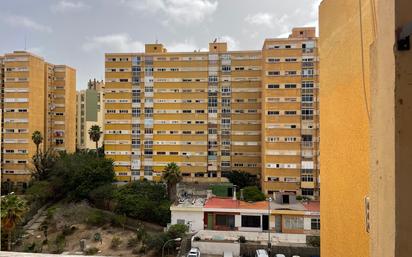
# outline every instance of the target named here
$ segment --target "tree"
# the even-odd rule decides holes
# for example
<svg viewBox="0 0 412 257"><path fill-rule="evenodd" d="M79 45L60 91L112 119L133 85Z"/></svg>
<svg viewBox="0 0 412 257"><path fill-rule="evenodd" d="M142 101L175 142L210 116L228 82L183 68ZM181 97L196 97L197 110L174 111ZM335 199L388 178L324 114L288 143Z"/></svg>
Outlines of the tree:
<svg viewBox="0 0 412 257"><path fill-rule="evenodd" d="M257 180L248 173L244 171L236 171L236 170L227 174L226 176L229 180L232 183L240 188L240 189L249 186L253 186L257 185Z"/></svg>
<svg viewBox="0 0 412 257"><path fill-rule="evenodd" d="M176 163L172 162L167 164L163 172L163 174L162 179L166 182L169 199L173 202L176 200L176 186L182 179L182 177L179 166Z"/></svg>
<svg viewBox="0 0 412 257"><path fill-rule="evenodd" d="M96 153L98 153L98 143L100 139L102 132L99 126L97 125L92 125L88 132L89 134L90 139L95 142L96 146Z"/></svg>
<svg viewBox="0 0 412 257"><path fill-rule="evenodd" d="M157 183L150 181L134 181L126 185L119 187L117 191L114 194L114 198L116 206L115 212L119 214L125 214L130 217L150 222L154 222L158 224L165 225L170 222L170 202L167 198L165 185L162 183Z"/></svg>
<svg viewBox="0 0 412 257"><path fill-rule="evenodd" d="M245 201L251 201L253 202L257 201L261 201L265 200L265 195L261 192L257 186L250 186L243 188L243 196Z"/></svg>
<svg viewBox="0 0 412 257"><path fill-rule="evenodd" d="M33 142L36 146L36 156L35 161L36 159L35 163L37 163L39 159L39 146L43 141L43 137L40 131L37 130L33 132L32 136L32 140Z"/></svg>
<svg viewBox="0 0 412 257"><path fill-rule="evenodd" d="M1 197L1 223L2 227L8 234L8 251L12 250L11 249L12 233L17 224L22 221L24 215L27 211L27 202L16 195L12 193Z"/></svg>
<svg viewBox="0 0 412 257"><path fill-rule="evenodd" d="M92 152L86 152L70 153L72 154L61 153L49 175L49 180L56 195L63 197L68 196L75 200L80 200L87 199L91 191L103 185L110 184L115 181L115 174L113 168L113 161L102 157L97 156Z"/></svg>
<svg viewBox="0 0 412 257"><path fill-rule="evenodd" d="M34 170L31 175L35 180L39 181L46 180L55 163L57 158L57 155L52 148L49 149L43 153L40 150L40 153L35 156L33 156Z"/></svg>

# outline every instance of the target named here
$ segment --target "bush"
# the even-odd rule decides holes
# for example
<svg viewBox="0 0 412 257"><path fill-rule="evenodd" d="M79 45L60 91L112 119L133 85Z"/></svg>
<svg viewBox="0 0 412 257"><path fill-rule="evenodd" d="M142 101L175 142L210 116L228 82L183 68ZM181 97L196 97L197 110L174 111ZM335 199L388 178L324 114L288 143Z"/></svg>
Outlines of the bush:
<svg viewBox="0 0 412 257"><path fill-rule="evenodd" d="M112 249L116 249L121 245L122 241L119 237L115 236L112 239L111 243L111 247Z"/></svg>
<svg viewBox="0 0 412 257"><path fill-rule="evenodd" d="M246 243L247 241L245 237L246 236L239 236L238 241L241 243Z"/></svg>
<svg viewBox="0 0 412 257"><path fill-rule="evenodd" d="M84 151L80 152L67 154L68 153L61 153L56 162L53 166L48 177L48 181L51 183L54 193L62 198L67 196L73 200L80 200L87 199L92 191L101 186L111 184L115 179L115 174L113 170L113 161L102 157L97 157L95 153L91 152Z"/></svg>
<svg viewBox="0 0 412 257"><path fill-rule="evenodd" d="M87 255L94 255L99 252L99 249L95 247L92 247L85 249L84 254Z"/></svg>
<svg viewBox="0 0 412 257"><path fill-rule="evenodd" d="M72 234L73 234L76 229L76 227L74 226L70 226L66 224L63 227L62 233L64 236L68 236Z"/></svg>
<svg viewBox="0 0 412 257"><path fill-rule="evenodd" d="M129 248L134 247L136 247L138 245L139 241L137 237L133 237L132 239L131 237L128 241L127 245Z"/></svg>
<svg viewBox="0 0 412 257"><path fill-rule="evenodd" d="M250 201L254 202L257 201L261 201L265 200L265 195L261 192L257 186L251 186L243 188L243 192L244 200L246 201Z"/></svg>
<svg viewBox="0 0 412 257"><path fill-rule="evenodd" d="M49 249L51 249L51 253L56 254L61 254L64 250L64 248L66 244L65 236L63 234L59 234L52 243L51 247L49 244Z"/></svg>
<svg viewBox="0 0 412 257"><path fill-rule="evenodd" d="M112 226L123 227L125 225L126 221L126 216L122 215L114 215L110 217L112 218L111 219L110 221Z"/></svg>
<svg viewBox="0 0 412 257"><path fill-rule="evenodd" d="M170 220L170 201L167 199L165 186L166 185L149 181L135 181L119 188L115 193L114 198L116 202L116 213L125 214L130 217L150 222L154 222L165 226Z"/></svg>
<svg viewBox="0 0 412 257"><path fill-rule="evenodd" d="M195 241L199 241L202 239L198 236L196 236L192 239Z"/></svg>
<svg viewBox="0 0 412 257"><path fill-rule="evenodd" d="M105 224L105 220L104 216L102 212L97 210L93 210L86 218L86 223L93 226L100 226Z"/></svg>
<svg viewBox="0 0 412 257"><path fill-rule="evenodd" d="M31 242L33 243L25 244L24 246L24 250L23 250L24 252L35 253L41 253L42 251L42 249L41 244L36 244L36 242Z"/></svg>
<svg viewBox="0 0 412 257"><path fill-rule="evenodd" d="M185 234L188 230L188 226L187 226L183 224L177 224L170 226L166 234L168 238L172 239L175 238L183 238Z"/></svg>
<svg viewBox="0 0 412 257"><path fill-rule="evenodd" d="M307 236L307 245L309 246L316 247L320 247L320 237L318 236Z"/></svg>

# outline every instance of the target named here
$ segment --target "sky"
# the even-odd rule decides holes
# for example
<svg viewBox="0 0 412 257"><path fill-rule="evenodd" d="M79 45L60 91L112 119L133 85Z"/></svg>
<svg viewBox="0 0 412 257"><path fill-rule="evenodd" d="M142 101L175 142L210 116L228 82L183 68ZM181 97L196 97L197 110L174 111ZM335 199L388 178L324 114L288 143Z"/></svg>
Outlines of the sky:
<svg viewBox="0 0 412 257"><path fill-rule="evenodd" d="M77 89L86 88L88 79L104 79L104 53L117 52L144 52L144 43L160 42L170 51L190 51L207 49L208 43L217 38L219 42L228 42L228 50L250 50L261 49L265 38L287 37L292 27L307 26L317 26L319 0L123 0L0 0L0 55L17 50L26 50L41 56L53 64L65 64L77 69Z"/></svg>

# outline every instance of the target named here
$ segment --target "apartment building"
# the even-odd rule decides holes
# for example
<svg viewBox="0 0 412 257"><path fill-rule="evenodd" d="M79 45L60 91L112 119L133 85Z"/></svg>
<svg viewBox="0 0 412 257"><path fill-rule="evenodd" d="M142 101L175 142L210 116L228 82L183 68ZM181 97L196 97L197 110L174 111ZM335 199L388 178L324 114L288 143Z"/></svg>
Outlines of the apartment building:
<svg viewBox="0 0 412 257"><path fill-rule="evenodd" d="M37 130L41 132L44 138L44 142L39 149L43 151L52 147L58 150L74 151L74 106L75 78L75 69L62 65L53 65L46 62L40 57L25 51L17 51L4 55L2 71L4 78L1 84L1 100L3 111L1 122L2 128L1 152L2 156L2 182L10 181L23 188L30 178L31 160L36 151L36 147L31 138L32 133Z"/></svg>
<svg viewBox="0 0 412 257"><path fill-rule="evenodd" d="M262 187L264 191L270 194L280 189L286 191L298 192L304 196L319 196L319 167L318 162L319 148L318 81L318 63L317 42L315 28L309 29L294 28L288 39L269 39L265 40L262 53L263 70L262 75L262 108L264 112L262 116L262 172Z"/></svg>
<svg viewBox="0 0 412 257"><path fill-rule="evenodd" d="M90 138L88 132L92 125L98 125L103 131L104 107L103 99L104 91L104 82L95 80L90 80L88 83L87 89L85 90L78 91L76 97L76 105L77 103L76 112L76 147L79 149L95 149L95 143ZM99 143L100 147L103 143L103 136L101 136Z"/></svg>
<svg viewBox="0 0 412 257"><path fill-rule="evenodd" d="M128 181L144 178L158 180L166 163L175 162L181 167L184 180L201 182L220 181L224 174L233 170L245 171L261 179L264 191L268 193L286 190L301 194L301 169L303 161L317 160L317 153L315 149L308 160L302 158L303 153L301 149L302 109L301 103L302 93L302 81L313 81L306 87L311 89L312 97L305 97L305 102L312 101L311 109L312 117L311 137L305 137L305 142L315 142L317 126L315 117L317 83L315 73L317 58L315 28L295 29L290 38L281 40L266 40L263 50L243 51L229 51L225 42L214 42L209 44L209 52L195 52L169 53L162 44L146 44L144 53L109 53L105 55L106 86L105 91L105 154L115 160L115 170L120 181ZM267 138L276 136L283 141L278 143L266 142ZM307 186L309 190L308 195L315 195L316 183L311 187ZM317 176L314 166L309 166L313 175L312 179L317 181ZM269 88L268 84L279 84L279 89ZM307 72L312 74L310 80L302 77ZM266 103L266 98L270 98L271 103ZM305 148L309 150L317 146L312 143L312 148ZM276 59L278 63L272 63L272 59ZM277 112L277 117L271 117ZM276 103L274 98L279 98ZM262 123L268 127L262 127Z"/></svg>

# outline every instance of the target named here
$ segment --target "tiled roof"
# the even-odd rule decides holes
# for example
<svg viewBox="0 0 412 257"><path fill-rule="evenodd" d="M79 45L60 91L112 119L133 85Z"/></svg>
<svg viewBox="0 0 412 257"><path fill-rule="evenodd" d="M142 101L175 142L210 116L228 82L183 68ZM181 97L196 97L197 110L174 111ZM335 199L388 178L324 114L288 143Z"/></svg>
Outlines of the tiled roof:
<svg viewBox="0 0 412 257"><path fill-rule="evenodd" d="M267 201L251 202L240 201L240 203L239 208L242 209L268 209L268 203Z"/></svg>
<svg viewBox="0 0 412 257"><path fill-rule="evenodd" d="M209 199L205 202L204 208L239 208L239 202L238 200L234 200L231 198L227 198L213 197Z"/></svg>
<svg viewBox="0 0 412 257"><path fill-rule="evenodd" d="M320 211L320 202L318 201L311 201L303 203L304 206L307 211L318 212Z"/></svg>

